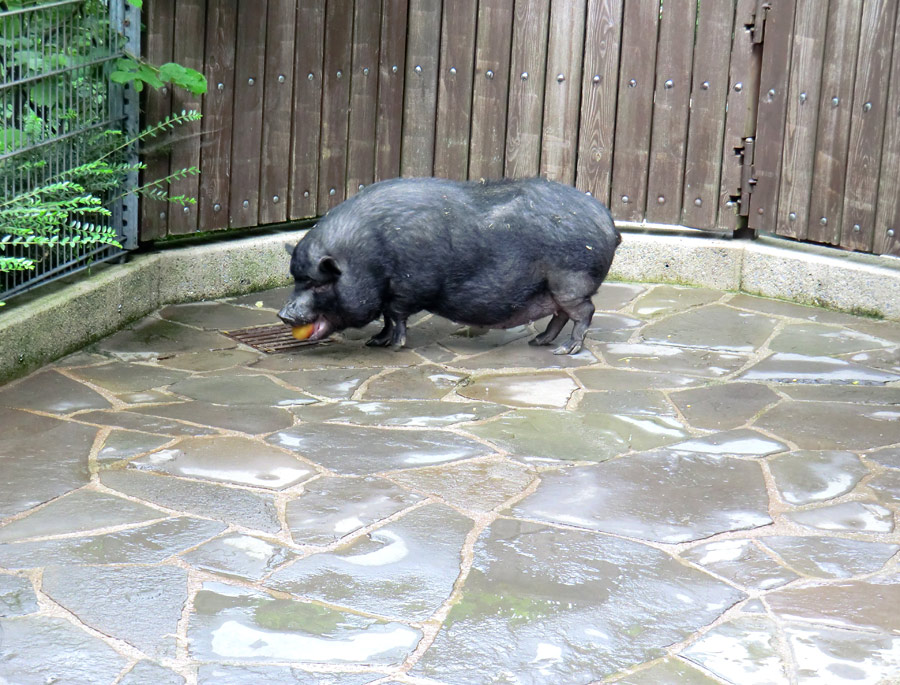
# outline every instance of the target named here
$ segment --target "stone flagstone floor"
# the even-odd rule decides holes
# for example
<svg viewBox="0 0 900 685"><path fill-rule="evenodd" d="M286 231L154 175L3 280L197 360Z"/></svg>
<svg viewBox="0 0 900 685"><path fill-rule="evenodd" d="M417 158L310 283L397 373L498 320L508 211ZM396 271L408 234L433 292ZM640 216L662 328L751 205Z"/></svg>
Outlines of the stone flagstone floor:
<svg viewBox="0 0 900 685"><path fill-rule="evenodd" d="M347 332L341 340L278 355L261 354L222 335L220 331L273 322L285 290L165 309L84 351L0 389L0 683L140 684L585 683L900 683L900 536L895 527L900 495L900 325L712 290L608 283L602 287L586 351L570 358L527 346L528 328L477 334L435 317L418 317L402 352L363 347L372 330Z"/></svg>

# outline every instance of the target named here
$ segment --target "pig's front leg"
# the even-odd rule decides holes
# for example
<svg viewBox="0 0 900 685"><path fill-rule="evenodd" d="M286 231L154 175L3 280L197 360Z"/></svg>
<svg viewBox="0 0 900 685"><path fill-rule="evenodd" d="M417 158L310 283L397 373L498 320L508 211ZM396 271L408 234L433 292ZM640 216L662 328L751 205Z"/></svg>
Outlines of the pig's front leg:
<svg viewBox="0 0 900 685"><path fill-rule="evenodd" d="M395 322L390 313L386 309L383 313L384 323L383 329L377 334L371 337L366 343L367 346L385 347L391 344L393 339L393 334L395 327Z"/></svg>
<svg viewBox="0 0 900 685"><path fill-rule="evenodd" d="M559 334L569 319L568 315L563 312L557 312L551 319L543 333L537 335L529 341L529 345L536 346L540 346L549 345Z"/></svg>

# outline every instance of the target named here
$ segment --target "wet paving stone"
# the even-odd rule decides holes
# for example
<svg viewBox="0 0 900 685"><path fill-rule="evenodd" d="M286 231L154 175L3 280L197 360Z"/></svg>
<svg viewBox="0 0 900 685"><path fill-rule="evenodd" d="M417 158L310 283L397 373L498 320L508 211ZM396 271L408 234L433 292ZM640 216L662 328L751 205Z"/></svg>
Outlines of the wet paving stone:
<svg viewBox="0 0 900 685"><path fill-rule="evenodd" d="M0 574L0 617L9 617L26 615L38 611L38 605L36 597L31 581L26 578L3 574ZM0 652L0 663L3 662L2 650ZM2 648L2 643L0 643L0 651Z"/></svg>
<svg viewBox="0 0 900 685"><path fill-rule="evenodd" d="M55 500L44 507L27 516L0 527L0 542L89 531L109 527L140 523L152 520L167 518L167 513L123 498L92 490L82 489Z"/></svg>
<svg viewBox="0 0 900 685"><path fill-rule="evenodd" d="M101 482L104 486L127 495L181 512L212 518L231 524L268 533L276 533L281 529L273 497L237 488L231 488L204 482L189 481L129 469L104 471L100 475Z"/></svg>
<svg viewBox="0 0 900 685"><path fill-rule="evenodd" d="M489 454L492 450L477 442L454 434L434 430L384 429L327 424L305 424L274 434L266 439L270 443L295 451L318 464L337 473L352 475L361 475L448 462Z"/></svg>
<svg viewBox="0 0 900 685"><path fill-rule="evenodd" d="M2 668L2 676L7 682L25 685L42 685L48 683L112 683L130 661L102 641L64 619L45 616L30 616L21 618L6 619L0 618L0 635L4 636L0 647L0 664Z"/></svg>
<svg viewBox="0 0 900 685"><path fill-rule="evenodd" d="M206 583L197 594L188 631L191 656L202 661L253 662L281 661L319 663L355 663L381 665L399 664L415 647L421 637L420 631L399 623L381 621L331 609L317 604L295 600L274 599L262 593L217 583Z"/></svg>
<svg viewBox="0 0 900 685"><path fill-rule="evenodd" d="M780 399L776 393L764 385L752 383L726 383L706 388L691 389L673 393L671 399L691 425L697 428L712 430L724 430L741 426L758 414L762 410Z"/></svg>
<svg viewBox="0 0 900 685"><path fill-rule="evenodd" d="M287 286L251 293L233 298L227 298L226 301L234 305L240 305L256 309L263 308L267 308L278 311L290 297L293 290L293 286Z"/></svg>
<svg viewBox="0 0 900 685"><path fill-rule="evenodd" d="M797 683L801 685L829 682L890 683L900 671L900 636L847 630L817 625L787 623L784 630L797 666Z"/></svg>
<svg viewBox="0 0 900 685"><path fill-rule="evenodd" d="M153 564L192 547L222 532L225 526L217 522L179 517L137 528L117 532L73 538L32 542L13 542L0 544L0 567L11 569L24 569L46 566L49 560L56 565L107 564Z"/></svg>
<svg viewBox="0 0 900 685"><path fill-rule="evenodd" d="M876 405L857 405L845 403L831 403L783 402L776 407L766 412L754 424L798 445L801 449L814 450L861 450L900 443L900 408L888 408Z"/></svg>
<svg viewBox="0 0 900 685"><path fill-rule="evenodd" d="M584 394L577 407L578 411L584 413L625 414L628 415L675 416L675 411L663 393L651 390L612 390L608 391L588 392Z"/></svg>
<svg viewBox="0 0 900 685"><path fill-rule="evenodd" d="M159 316L163 319L207 330L218 330L229 331L247 327L274 324L280 322L273 312L240 307L220 302L206 302L167 306L159 312Z"/></svg>
<svg viewBox="0 0 900 685"><path fill-rule="evenodd" d="M434 400L422 400L418 401L370 401L366 402L348 401L336 403L311 405L294 409L294 413L304 422L335 422L359 425L410 427L440 427L482 420L490 418L508 410L508 408L488 403L445 402Z"/></svg>
<svg viewBox="0 0 900 685"><path fill-rule="evenodd" d="M243 579L251 582L259 580L279 566L297 557L296 553L281 545L252 536L240 534L229 534L206 543L182 556L186 562L197 568L219 574Z"/></svg>
<svg viewBox="0 0 900 685"><path fill-rule="evenodd" d="M647 290L647 286L641 284L637 284L616 282L605 282L601 288L592 300L597 310L614 311L621 309Z"/></svg>
<svg viewBox="0 0 900 685"><path fill-rule="evenodd" d="M89 409L104 409L111 406L109 402L95 391L55 371L46 371L37 374L29 379L27 392L24 391L24 386L20 383L0 391L0 406L24 409L30 409L59 414L67 414L75 411Z"/></svg>
<svg viewBox="0 0 900 685"><path fill-rule="evenodd" d="M672 373L655 373L636 370L597 368L575 370L574 374L578 380L586 389L598 391L664 389L664 388L677 389L696 386L708 383L704 379Z"/></svg>
<svg viewBox="0 0 900 685"><path fill-rule="evenodd" d="M776 352L792 353L816 356L829 356L890 347L894 343L861 332L814 323L788 325L769 342L769 348Z"/></svg>
<svg viewBox="0 0 900 685"><path fill-rule="evenodd" d="M358 388L369 378L378 372L373 369L325 369L323 370L310 370L279 374L279 378L285 382L306 392L316 396L338 399L349 399Z"/></svg>
<svg viewBox="0 0 900 685"><path fill-rule="evenodd" d="M250 683L267 683L289 685L368 685L369 683L380 682L385 674L369 673L349 673L311 672L284 666L243 666L207 664L199 666L198 685L246 685Z"/></svg>
<svg viewBox="0 0 900 685"><path fill-rule="evenodd" d="M772 536L761 538L760 542L776 553L792 568L806 575L821 578L848 578L852 576L877 572L900 549L900 545L870 542L831 537Z"/></svg>
<svg viewBox="0 0 900 685"><path fill-rule="evenodd" d="M629 415L597 414L536 409L522 409L514 411L495 420L467 428L468 432L487 440L510 452L514 457L529 460L574 461L604 461L629 450L644 450L665 445L687 437L687 431L672 417L650 417Z"/></svg>
<svg viewBox="0 0 900 685"><path fill-rule="evenodd" d="M900 380L900 375L893 374L835 358L788 353L775 353L749 369L740 376L741 380L783 383L844 384L880 384Z"/></svg>
<svg viewBox="0 0 900 685"><path fill-rule="evenodd" d="M769 317L740 311L723 305L711 305L672 316L664 320L650 325L642 330L641 336L646 342L739 353L749 353L761 347L774 331L777 321Z"/></svg>
<svg viewBox="0 0 900 685"><path fill-rule="evenodd" d="M292 538L297 544L328 545L366 526L386 518L420 501L421 496L408 492L388 481L376 477L356 478L322 477L305 485L303 494L287 503L286 514Z"/></svg>
<svg viewBox="0 0 900 685"><path fill-rule="evenodd" d="M187 596L187 572L180 568L166 566L149 568L138 567L112 568L73 566L49 566L43 572L42 591L75 615L87 625L105 634L124 640L154 658L174 657L176 645L174 636ZM97 602L96 597L103 597L103 602ZM134 616L140 616L142 620L136 621Z"/></svg>
<svg viewBox="0 0 900 685"><path fill-rule="evenodd" d="M421 363L422 359L409 349L396 350L383 348L366 347L362 341L351 342L347 341L331 341L305 347L298 352L264 356L257 362L251 365L252 369L280 372L306 370L320 370L336 368L349 369L375 369L408 367Z"/></svg>
<svg viewBox="0 0 900 685"><path fill-rule="evenodd" d="M799 451L773 458L768 464L783 499L792 504L804 504L832 499L851 491L869 471L854 453L834 451Z"/></svg>
<svg viewBox="0 0 900 685"><path fill-rule="evenodd" d="M789 513L786 517L797 523L812 528L831 531L848 531L882 533L891 532L894 528L892 512L884 507L874 503L864 502L848 502Z"/></svg>
<svg viewBox="0 0 900 685"><path fill-rule="evenodd" d="M513 406L528 407L534 406L564 408L571 396L578 388L574 381L566 374L557 372L538 374L490 375L477 377L457 389L457 394L472 399L487 401Z"/></svg>
<svg viewBox="0 0 900 685"><path fill-rule="evenodd" d="M895 347L890 349L872 352L863 352L847 356L849 361L867 366L875 369L879 369L895 375L900 375L900 348Z"/></svg>
<svg viewBox="0 0 900 685"><path fill-rule="evenodd" d="M675 444L671 448L676 450L718 455L732 455L737 456L759 458L784 451L788 449L787 445L755 431L748 429L737 429L721 432Z"/></svg>
<svg viewBox="0 0 900 685"><path fill-rule="evenodd" d="M192 352L179 354L159 360L159 365L163 367L195 372L205 372L222 370L249 363L258 359L261 354L241 349Z"/></svg>
<svg viewBox="0 0 900 685"><path fill-rule="evenodd" d="M475 560L460 601L454 605L434 643L412 671L412 675L456 683L513 682L526 673L528 682L587 682L663 655L663 647L681 640L740 600L742 593L698 571L687 568L660 551L635 543L580 531L559 530L531 523L502 519L494 522L476 542Z"/></svg>
<svg viewBox="0 0 900 685"><path fill-rule="evenodd" d="M847 314L816 307L786 301L764 298L740 293L733 296L729 301L729 305L762 313L775 315L828 324L841 324L858 320L858 318Z"/></svg>
<svg viewBox="0 0 900 685"><path fill-rule="evenodd" d="M127 363L115 361L101 366L93 366L70 371L76 376L113 393L135 393L166 386L181 380L188 376L184 372L153 366L147 364Z"/></svg>
<svg viewBox="0 0 900 685"><path fill-rule="evenodd" d="M309 478L315 473L312 467L299 461L290 455L259 442L243 438L223 437L213 438L184 439L175 445L132 461L131 465L136 468L187 477L279 490L289 487Z"/></svg>
<svg viewBox="0 0 900 685"><path fill-rule="evenodd" d="M633 310L636 316L660 316L666 314L671 314L718 301L722 298L722 292L704 288L693 288L663 285L652 288L648 293L642 296L634 303Z"/></svg>
<svg viewBox="0 0 900 685"><path fill-rule="evenodd" d="M880 503L887 505L896 505L900 504L900 471L893 470L883 473L876 476L868 482L867 486L874 491Z"/></svg>
<svg viewBox="0 0 900 685"><path fill-rule="evenodd" d="M768 514L768 499L760 466L752 462L724 457L659 450L635 455L593 466L542 474L542 482L534 493L513 508L513 514L521 517L565 524L657 542L676 543L702 539L718 533L756 528L773 522ZM646 497L647 492L665 492L665 497Z"/></svg>
<svg viewBox="0 0 900 685"><path fill-rule="evenodd" d="M845 402L865 404L900 405L900 386L852 385L782 385L779 390L795 400L830 402Z"/></svg>
<svg viewBox="0 0 900 685"><path fill-rule="evenodd" d="M94 411L78 415L78 420L86 423L160 435L175 436L196 436L217 434L214 429L188 425L180 422L146 415L130 411Z"/></svg>
<svg viewBox="0 0 900 685"><path fill-rule="evenodd" d="M666 658L648 668L639 671L623 679L615 681L619 685L659 685L663 684L694 685L717 685L719 681L708 676L687 664L677 659Z"/></svg>
<svg viewBox="0 0 900 685"><path fill-rule="evenodd" d="M573 368L578 368L599 362L598 357L587 348L574 355L553 355L554 345L538 347L528 345L523 341L514 343L516 347L514 351L509 348L500 348L474 356L456 360L448 363L451 367L466 371L470 370L493 371L504 369L530 369L548 370ZM565 339L566 331L557 338L560 342Z"/></svg>
<svg viewBox="0 0 900 685"><path fill-rule="evenodd" d="M427 365L408 369L396 370L371 380L364 393L365 400L387 400L410 399L425 400L442 398L454 389L466 376L450 372L440 367Z"/></svg>
<svg viewBox="0 0 900 685"><path fill-rule="evenodd" d="M186 682L184 677L168 669L149 661L139 661L118 683L118 685L182 685Z"/></svg>
<svg viewBox="0 0 900 685"><path fill-rule="evenodd" d="M148 317L133 325L126 328L97 343L96 349L124 360L149 360L202 350L226 350L238 347L236 342L220 334L196 330L179 324Z"/></svg>
<svg viewBox="0 0 900 685"><path fill-rule="evenodd" d="M747 363L748 358L741 354L712 350L692 349L663 344L643 343L611 343L597 346L603 357L611 366L655 372L669 372L681 375L692 375L707 378L718 378L736 371ZM673 387L677 387L678 383L673 383Z"/></svg>
<svg viewBox="0 0 900 685"><path fill-rule="evenodd" d="M604 313L594 313L586 336L590 339L605 342L623 342L628 340L637 328L643 325L644 321L623 315Z"/></svg>
<svg viewBox="0 0 900 685"><path fill-rule="evenodd" d="M133 405L156 404L177 401L179 398L163 392L152 390L150 391L145 391L130 393L117 394L116 399L128 405Z"/></svg>
<svg viewBox="0 0 900 685"><path fill-rule="evenodd" d="M471 511L482 512L489 511L522 492L535 478L534 473L519 464L506 461L469 461L455 464L424 468L397 473L392 476L393 480L418 491L439 497L449 504Z"/></svg>
<svg viewBox="0 0 900 685"><path fill-rule="evenodd" d="M741 617L715 627L688 648L681 652L681 656L691 660L728 682L744 685L766 685L790 682L780 656L776 626L772 620L764 617Z"/></svg>
<svg viewBox="0 0 900 685"><path fill-rule="evenodd" d="M278 385L268 377L247 375L249 376L224 376L204 378L191 378L170 386L170 391L195 400L232 406L244 406L248 405L289 407L317 401L305 393L290 390Z"/></svg>
<svg viewBox="0 0 900 685"><path fill-rule="evenodd" d="M507 329L490 329L466 326L462 327L456 326L456 330L450 334L437 340L443 346L458 355L472 355L479 354L505 346L518 341L517 350L525 343L525 339L532 336L532 330L527 326L519 326Z"/></svg>
<svg viewBox="0 0 900 685"><path fill-rule="evenodd" d="M265 583L272 588L297 595L386 617L419 622L431 616L450 595L460 570L462 544L474 524L471 520L440 504L430 504L407 513L403 517L360 538L332 553L321 553L304 558L274 573Z"/></svg>
<svg viewBox="0 0 900 685"><path fill-rule="evenodd" d="M288 410L281 407L224 405L200 401L186 401L181 403L135 408L134 412L164 418L179 419L193 423L252 434L263 434L289 427L293 424L293 417Z"/></svg>
<svg viewBox="0 0 900 685"><path fill-rule="evenodd" d="M770 556L754 544L752 540L731 539L703 544L682 553L682 557L714 572L745 588L756 590L767 590L781 586L798 578L797 574L781 566Z"/></svg>
<svg viewBox="0 0 900 685"><path fill-rule="evenodd" d="M900 447L892 447L876 450L866 455L867 459L886 467L896 469L900 469Z"/></svg>

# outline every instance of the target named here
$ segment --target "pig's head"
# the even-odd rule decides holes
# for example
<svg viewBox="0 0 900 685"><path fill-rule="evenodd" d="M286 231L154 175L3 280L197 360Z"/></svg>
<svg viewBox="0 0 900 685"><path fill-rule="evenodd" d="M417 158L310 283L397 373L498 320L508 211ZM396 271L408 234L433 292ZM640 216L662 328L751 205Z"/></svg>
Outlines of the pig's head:
<svg viewBox="0 0 900 685"><path fill-rule="evenodd" d="M312 231L293 248L287 247L291 255L290 272L294 280L294 288L290 298L278 313L279 318L291 327L313 324L313 330L308 339L312 341L323 339L333 332L350 327L362 327L380 316L380 300L377 295L378 288L371 274L366 271L362 273L344 258L323 246Z"/></svg>

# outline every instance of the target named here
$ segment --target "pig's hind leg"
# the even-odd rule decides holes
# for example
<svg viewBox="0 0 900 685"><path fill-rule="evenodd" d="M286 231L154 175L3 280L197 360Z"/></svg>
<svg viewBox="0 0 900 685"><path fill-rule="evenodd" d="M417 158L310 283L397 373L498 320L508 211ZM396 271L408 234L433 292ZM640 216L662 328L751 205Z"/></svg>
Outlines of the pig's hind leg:
<svg viewBox="0 0 900 685"><path fill-rule="evenodd" d="M552 352L557 355L575 354L581 350L595 310L591 298L598 288L598 284L588 274L568 272L547 280L552 297L559 307L557 315L552 319L548 328L542 336L552 332L551 330L560 315L565 316L559 325L560 329L568 319L572 319L574 324L571 336Z"/></svg>

